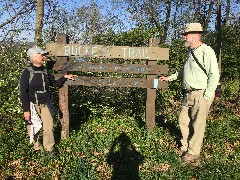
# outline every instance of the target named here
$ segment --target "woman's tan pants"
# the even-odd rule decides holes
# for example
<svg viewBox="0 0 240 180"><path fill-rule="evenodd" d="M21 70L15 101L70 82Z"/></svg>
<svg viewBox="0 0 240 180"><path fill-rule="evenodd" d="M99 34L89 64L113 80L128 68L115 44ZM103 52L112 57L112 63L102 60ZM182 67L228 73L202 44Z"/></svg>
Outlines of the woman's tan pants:
<svg viewBox="0 0 240 180"><path fill-rule="evenodd" d="M43 146L46 151L52 151L55 143L54 136L53 119L47 106L47 105L42 104L38 105L39 104L34 104L37 112L39 116L42 121L43 137ZM40 130L38 133L34 135L34 148L35 150L39 150L42 149L42 145L39 141L39 136ZM28 125L28 134L30 129Z"/></svg>

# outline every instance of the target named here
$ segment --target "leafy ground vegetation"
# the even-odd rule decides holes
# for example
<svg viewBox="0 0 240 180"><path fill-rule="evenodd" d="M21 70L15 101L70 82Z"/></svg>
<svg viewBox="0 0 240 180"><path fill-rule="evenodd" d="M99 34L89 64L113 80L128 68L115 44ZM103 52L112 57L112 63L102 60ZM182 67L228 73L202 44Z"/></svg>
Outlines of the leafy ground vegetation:
<svg viewBox="0 0 240 180"><path fill-rule="evenodd" d="M150 133L146 131L144 118L145 106L145 90L133 88L94 88L77 86L69 88L70 94L69 104L71 124L70 137L64 140L60 140L60 121L55 117L55 125L56 147L60 153L56 155L43 153L35 155L27 137L26 127L23 123L23 117L18 95L18 82L21 72L26 61L26 46L22 45L10 47L6 47L0 54L1 64L0 82L1 92L0 111L2 115L0 122L0 179L109 179L211 179L239 179L240 175L240 125L239 102L239 75L235 66L239 67L237 51L232 50L230 54L225 53L229 63L236 64L232 69L226 64L225 78L221 79L222 97L215 99L209 115L201 157L195 163L187 164L182 163L175 151L180 135L177 119L179 114L180 98L180 82L170 83L168 89L157 91L156 108L156 128ZM177 60L169 62L171 72L181 66L180 59L184 56L182 44L178 42L171 47L171 58ZM56 98L58 93L54 91Z"/></svg>
<svg viewBox="0 0 240 180"><path fill-rule="evenodd" d="M157 117L157 125L155 129L152 133L148 133L143 126L145 122L141 122L141 117L137 117L126 115L117 115L110 107L103 107L101 114L93 114L87 119L79 117L72 120L72 128L70 138L61 141L56 137L57 142L56 146L59 151L59 155L51 155L43 153L39 155L34 154L27 138L25 128L20 117L10 116L1 120L1 135L0 139L1 143L0 157L1 169L1 179L76 179L118 179L119 175L123 174L122 179L162 179L238 179L240 171L239 163L240 159L240 149L239 116L230 108L225 106L221 107L221 100L216 100L209 118L206 132L206 136L201 157L197 162L190 164L185 164L181 162L174 150L176 146L176 140L179 136L179 132L177 122L178 107L172 108L172 111ZM56 136L59 135L58 126L56 120ZM81 111L80 107L77 111Z"/></svg>

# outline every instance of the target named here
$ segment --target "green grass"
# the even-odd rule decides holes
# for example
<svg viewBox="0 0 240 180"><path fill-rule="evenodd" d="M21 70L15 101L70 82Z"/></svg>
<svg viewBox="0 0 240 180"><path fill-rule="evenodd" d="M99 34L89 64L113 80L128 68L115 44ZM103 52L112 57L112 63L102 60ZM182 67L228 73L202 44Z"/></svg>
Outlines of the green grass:
<svg viewBox="0 0 240 180"><path fill-rule="evenodd" d="M205 139L200 159L196 163L185 164L180 161L174 150L176 146L176 139L179 134L177 123L178 110L173 114L168 114L157 120L157 125L153 132L149 133L145 130L144 126L140 126L143 122L127 115L116 115L110 110L105 112L102 116L91 116L87 119L77 118L75 117L71 127L70 137L65 140L57 141L56 146L60 153L58 156L51 156L44 153L38 156L33 154L32 148L29 144L24 125L20 123L14 128L14 121L22 121L19 119L15 119L12 124L5 124L1 123L1 134L0 139L1 143L0 158L0 179L66 179L112 179L150 179L220 179L239 179L240 175L240 120L238 116L231 113L219 116L213 112L209 118L207 124ZM58 138L60 132L56 129L56 138ZM78 124L77 128L72 127L77 125Z"/></svg>

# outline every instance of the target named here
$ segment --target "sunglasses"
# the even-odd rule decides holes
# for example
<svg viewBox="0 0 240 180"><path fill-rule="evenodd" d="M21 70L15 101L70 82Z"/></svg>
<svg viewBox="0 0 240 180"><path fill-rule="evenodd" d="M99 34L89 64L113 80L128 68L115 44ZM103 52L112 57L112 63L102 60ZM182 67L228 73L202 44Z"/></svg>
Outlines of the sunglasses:
<svg viewBox="0 0 240 180"><path fill-rule="evenodd" d="M42 56L46 56L48 54L44 54L38 53L39 54Z"/></svg>

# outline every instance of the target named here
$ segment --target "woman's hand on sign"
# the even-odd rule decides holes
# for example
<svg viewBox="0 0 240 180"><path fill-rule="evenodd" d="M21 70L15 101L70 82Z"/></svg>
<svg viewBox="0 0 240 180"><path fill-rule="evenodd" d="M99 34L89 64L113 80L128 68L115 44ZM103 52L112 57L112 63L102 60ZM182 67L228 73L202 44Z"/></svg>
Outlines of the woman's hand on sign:
<svg viewBox="0 0 240 180"><path fill-rule="evenodd" d="M64 75L64 77L70 80L74 80L74 76L75 77L78 75L69 74L68 75Z"/></svg>
<svg viewBox="0 0 240 180"><path fill-rule="evenodd" d="M167 77L162 76L158 79L161 81L168 81L170 79Z"/></svg>

